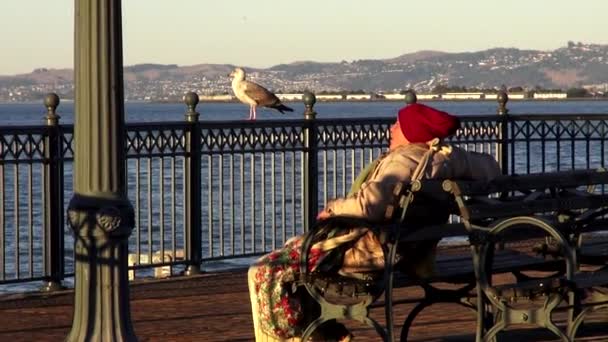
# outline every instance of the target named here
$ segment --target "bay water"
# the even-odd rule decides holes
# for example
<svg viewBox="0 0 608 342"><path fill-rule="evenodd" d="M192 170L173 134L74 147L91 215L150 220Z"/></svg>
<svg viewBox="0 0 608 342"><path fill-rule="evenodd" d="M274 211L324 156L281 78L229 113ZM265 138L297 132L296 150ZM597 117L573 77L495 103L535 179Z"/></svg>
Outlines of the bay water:
<svg viewBox="0 0 608 342"><path fill-rule="evenodd" d="M405 105L401 102L319 102L315 106L318 118L333 118L337 119L352 118L395 117L398 110ZM511 114L573 114L608 113L608 101L599 100L587 101L512 101L507 104ZM187 106L177 103L146 103L130 102L125 105L126 121L130 123L176 121L183 121ZM0 126L43 125L46 110L41 103L0 104ZM214 103L199 103L197 110L200 114L200 121L235 120L245 120L248 115L248 106L238 103ZM498 105L495 101L430 101L424 103L456 115L489 115L496 114ZM286 104L293 108L294 112L283 115L272 110L266 109L258 109L258 120L298 119L303 117L304 105L300 102L290 102ZM72 124L74 119L74 109L73 102L63 101L56 111L61 117L60 124ZM228 260L205 264L206 269L228 268L235 266L242 266L248 263L250 259L244 260ZM0 286L0 292L34 290L38 284L15 284ZM33 244L35 250L41 250L42 241L35 239L31 241L22 240L19 245L24 244L22 248L26 250L28 242ZM4 253L8 255L7 265L15 254L15 247L7 245ZM40 192L41 185L39 177L34 176L33 189L35 193ZM38 271L42 264L41 256L34 256L34 270ZM69 202L72 184L66 184L65 200ZM15 187L8 181L4 188L5 192L15 192ZM14 206L8 196L5 209L10 212ZM25 204L26 194L20 193L19 201ZM73 261L68 257L66 268L71 269ZM71 175L71 164L66 166L66 175ZM146 177L146 170L141 168L142 177ZM66 239L66 248L70 248L70 241ZM147 225L146 217L143 217L143 226ZM40 212L34 212L39 220ZM177 209L180 213L182 208L180 204ZM67 279L67 285L71 284L71 279ZM10 233L7 238L11 238Z"/></svg>
<svg viewBox="0 0 608 342"><path fill-rule="evenodd" d="M366 101L364 102L318 102L314 107L318 118L364 118L396 116L397 110L405 105L398 101ZM506 103L510 114L561 114L574 113L578 114L601 113L608 113L608 100L544 101L514 101ZM127 122L147 122L182 121L187 108L184 104L176 103L162 103L128 102L125 106L125 116ZM43 125L46 111L41 101L40 103L10 103L0 104L0 125ZM245 120L248 116L248 106L240 103L200 102L196 109L201 115L199 120ZM435 101L421 102L456 115L487 115L496 114L498 105L496 101ZM302 102L290 102L285 103L295 111L283 115L276 111L264 108L258 109L258 120L273 119L296 119L303 118L304 106ZM72 101L62 101L56 112L61 116L60 123L67 124L73 123L74 115L74 107Z"/></svg>

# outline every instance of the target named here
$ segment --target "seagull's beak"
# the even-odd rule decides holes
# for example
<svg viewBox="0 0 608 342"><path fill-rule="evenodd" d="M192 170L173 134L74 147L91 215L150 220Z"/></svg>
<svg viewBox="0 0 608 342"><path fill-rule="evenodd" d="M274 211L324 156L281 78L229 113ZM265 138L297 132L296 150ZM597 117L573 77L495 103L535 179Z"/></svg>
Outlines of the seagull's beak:
<svg viewBox="0 0 608 342"><path fill-rule="evenodd" d="M229 77L233 77L234 76L234 72L232 72L227 75Z"/></svg>

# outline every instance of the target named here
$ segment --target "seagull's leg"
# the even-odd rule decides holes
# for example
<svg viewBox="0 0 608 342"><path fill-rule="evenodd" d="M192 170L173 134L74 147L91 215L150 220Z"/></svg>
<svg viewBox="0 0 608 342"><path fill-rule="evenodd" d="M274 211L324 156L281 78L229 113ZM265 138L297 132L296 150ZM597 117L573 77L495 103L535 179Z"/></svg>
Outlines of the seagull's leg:
<svg viewBox="0 0 608 342"><path fill-rule="evenodd" d="M256 120L257 113L256 112L256 106L254 106L253 109L253 120Z"/></svg>
<svg viewBox="0 0 608 342"><path fill-rule="evenodd" d="M253 106L250 105L249 112L249 116L248 120L252 120L253 114Z"/></svg>

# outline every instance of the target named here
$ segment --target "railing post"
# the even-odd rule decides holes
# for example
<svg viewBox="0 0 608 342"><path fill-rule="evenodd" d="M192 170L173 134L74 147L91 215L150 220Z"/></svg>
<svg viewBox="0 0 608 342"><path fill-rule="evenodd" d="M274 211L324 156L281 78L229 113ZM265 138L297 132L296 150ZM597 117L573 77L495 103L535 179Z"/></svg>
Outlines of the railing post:
<svg viewBox="0 0 608 342"><path fill-rule="evenodd" d="M500 117L498 136L498 140L499 142L497 152L497 159L500 165L503 174L508 174L509 172L508 144L509 144L508 134L509 122L508 110L506 106L508 99L508 95L506 91L502 90L497 93L498 108L497 112Z"/></svg>
<svg viewBox="0 0 608 342"><path fill-rule="evenodd" d="M318 170L317 141L316 113L313 108L316 101L315 95L311 92L306 91L303 95L303 101L305 105L305 110L304 115L305 121L304 132L303 179L303 226L306 231L311 224L315 222L318 211Z"/></svg>
<svg viewBox="0 0 608 342"><path fill-rule="evenodd" d="M63 173L62 142L59 121L60 116L55 112L61 100L56 93L48 93L43 100L47 111L45 118L47 129L44 141L44 167L43 171L44 183L44 220L45 238L44 259L45 279L42 287L42 291L55 291L63 288L61 283L64 277L64 244L63 225L64 221L63 206Z"/></svg>
<svg viewBox="0 0 608 342"><path fill-rule="evenodd" d="M188 92L184 97L184 102L187 106L188 110L185 115L185 119L188 125L185 131L185 138L186 146L184 187L185 191L184 219L185 225L185 254L188 264L185 274L190 275L201 274L200 270L202 254L201 209L201 130L199 122L199 113L195 111L200 97L194 92Z"/></svg>
<svg viewBox="0 0 608 342"><path fill-rule="evenodd" d="M417 103L417 97L415 91L411 90L406 91L405 96L405 101L407 105Z"/></svg>

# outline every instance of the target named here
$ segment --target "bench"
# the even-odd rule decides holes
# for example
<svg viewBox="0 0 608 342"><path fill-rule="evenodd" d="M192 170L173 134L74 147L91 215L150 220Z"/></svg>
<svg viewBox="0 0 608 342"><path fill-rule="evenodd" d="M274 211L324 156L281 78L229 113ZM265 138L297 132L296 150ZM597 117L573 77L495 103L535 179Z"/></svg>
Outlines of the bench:
<svg viewBox="0 0 608 342"><path fill-rule="evenodd" d="M446 181L443 185L444 189L452 193L459 207L460 216L469 231L471 245L475 247L473 257L479 264L477 279L479 297L490 303L494 311L495 321L482 327L478 326L478 340L491 340L501 330L512 324L535 324L548 329L565 341L574 340L578 327L588 311L582 303L582 291L608 285L607 274L603 269L592 273L580 272L580 261L589 260L592 254L605 260L607 255L597 254L606 250L599 243L592 247L581 242L582 234L606 229L607 195L597 191L596 186L608 184L608 173L595 170L583 170L518 176L505 176L488 183L465 181ZM554 250L552 261L559 255L565 264L565 273L542 279L523 279L515 284L491 286L491 274L488 270L495 244L504 242L506 232L522 227L522 225L543 231L550 237L552 248L547 248L547 243L536 246L535 251L546 249ZM551 316L563 299L568 300L569 316L567 336L554 325ZM544 307L534 309L517 309L509 303L533 298L541 294L546 295ZM586 304L587 308L598 309L607 301L599 296ZM522 240L529 239L531 235L527 234L516 238ZM476 226L475 221L486 222ZM498 195L491 198L490 194Z"/></svg>
<svg viewBox="0 0 608 342"><path fill-rule="evenodd" d="M477 341L491 340L508 325L520 323L535 324L548 329L565 341L573 340L577 329L587 313L608 306L606 298L599 295L583 303L581 293L608 284L604 270L587 273L579 271L579 261L601 263L606 261L606 244L581 244L582 234L605 229L607 195L598 192L594 185L608 185L608 173L595 170L584 170L538 174L503 176L489 182L450 180L428 180L403 185L395 189L396 207L387 213L391 223L379 225L356 218L334 217L317 224L306 234L301 255L301 282L321 307L321 315L309 325L303 334L303 340L323 323L333 319L354 319L374 327L384 340L392 341L394 336L392 309L399 301L392 298L394 288L420 285L424 290L424 296L406 318L401 333L401 341L407 341L409 329L415 318L425 307L440 302L458 303L477 312ZM326 226L364 226L374 230L382 241L385 251L386 266L382 275L359 275L358 279L332 274L309 273L306 267L308 252L315 235ZM395 268L397 245L467 235L471 252L439 254L436 263L436 275L422 279ZM566 300L569 313L568 334L559 330L551 320L552 312ZM513 307L508 303L538 297L545 296L545 304L541 308L525 309ZM382 326L368 314L372 305L384 305L387 327ZM492 286L492 274L511 273L517 280L512 284ZM506 242L535 242L532 252L503 247ZM439 289L436 283L449 283L459 285L456 289ZM549 272L549 276L531 277L528 271ZM448 215L456 216L455 222L443 223ZM430 224L422 223L429 217L439 218ZM476 290L474 303L470 299L472 289ZM525 234L517 233L523 227L527 228ZM384 294L384 302L378 301Z"/></svg>

